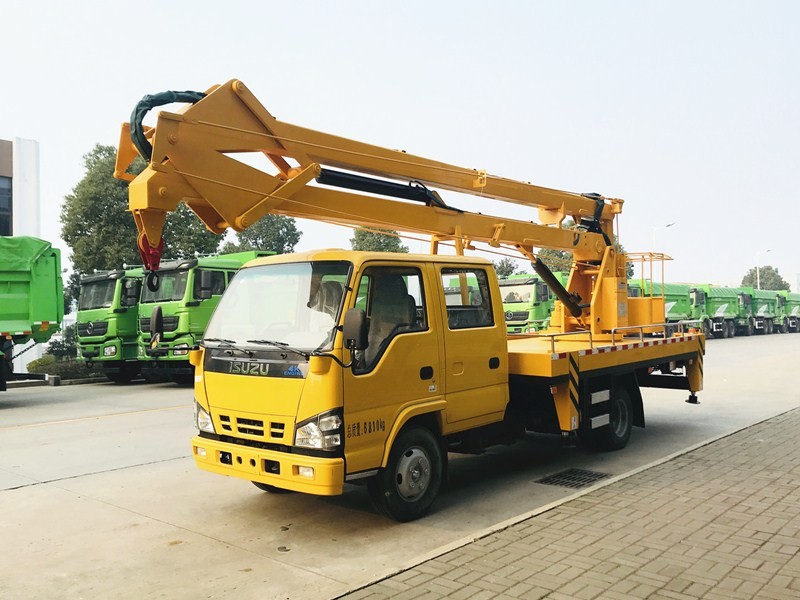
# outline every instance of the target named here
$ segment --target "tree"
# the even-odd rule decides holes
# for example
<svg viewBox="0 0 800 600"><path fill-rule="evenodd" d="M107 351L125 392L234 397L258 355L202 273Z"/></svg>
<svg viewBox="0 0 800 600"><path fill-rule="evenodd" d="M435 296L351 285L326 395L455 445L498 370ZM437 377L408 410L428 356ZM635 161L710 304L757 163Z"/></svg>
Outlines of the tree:
<svg viewBox="0 0 800 600"><path fill-rule="evenodd" d="M123 264L141 264L141 259L137 250L137 230L132 216L128 211L127 183L113 177L116 153L115 147L97 144L93 150L84 156L85 175L66 198L60 216L62 227L61 237L71 250L73 268L80 276L98 270L120 269ZM219 244L220 237L207 230L199 219L185 206L181 205L178 211L168 214L164 229L165 237L164 258L180 258L199 253L206 254L215 252ZM146 165L140 159L130 170L137 175Z"/></svg>
<svg viewBox="0 0 800 600"><path fill-rule="evenodd" d="M236 236L238 243L226 242L222 249L223 253L253 250L265 250L281 254L293 252L303 233L297 229L296 222L294 218L277 215L267 215Z"/></svg>
<svg viewBox="0 0 800 600"><path fill-rule="evenodd" d="M47 347L46 352L56 357L56 360L60 361L66 359L77 358L77 345L75 325L65 326L59 339L55 339L51 341Z"/></svg>
<svg viewBox="0 0 800 600"><path fill-rule="evenodd" d="M79 272L73 271L70 275L64 286L64 315L69 314L71 310L73 302L78 300L79 295L80 281L81 276Z"/></svg>
<svg viewBox="0 0 800 600"><path fill-rule="evenodd" d="M354 237L350 239L352 250L409 253L408 247L402 245L396 231L385 229L368 229L360 227L354 230Z"/></svg>
<svg viewBox="0 0 800 600"><path fill-rule="evenodd" d="M516 270L516 263L511 259L506 257L500 260L499 262L493 263L498 276L501 278L506 278L513 274Z"/></svg>
<svg viewBox="0 0 800 600"><path fill-rule="evenodd" d="M767 290L790 290L790 284L783 279L776 267L768 266L758 267L758 274L755 267L750 269L743 278L741 285L749 287L757 288L760 280L760 289Z"/></svg>

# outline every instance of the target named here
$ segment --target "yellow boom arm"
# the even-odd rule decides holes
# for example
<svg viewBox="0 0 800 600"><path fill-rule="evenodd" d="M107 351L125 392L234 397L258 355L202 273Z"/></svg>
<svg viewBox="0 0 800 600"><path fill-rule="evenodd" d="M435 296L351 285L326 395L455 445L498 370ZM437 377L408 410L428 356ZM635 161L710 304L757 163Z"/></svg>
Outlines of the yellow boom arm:
<svg viewBox="0 0 800 600"><path fill-rule="evenodd" d="M166 101L189 99L191 103L178 113L160 112L155 128L141 127L142 108L137 106L132 123L123 125L114 176L129 181L130 208L139 232L138 244L146 269L157 270L163 244L161 238L166 212L175 210L179 202L185 202L212 232L223 233L228 227L240 232L269 213L353 226L388 228L431 235L433 252L440 240L453 240L459 253L473 242L513 248L533 261L535 248L545 247L572 250L577 265L568 287L578 298L592 298L592 311L602 277L624 278L625 257L617 256L612 247L614 217L622 211L622 200L559 191L508 179L292 125L274 118L241 81L233 80L200 93L192 92L168 93ZM451 209L432 188L469 193L537 209L538 223ZM261 153L272 165L267 171L233 158L238 153ZM139 153L149 162L145 170L135 178L126 171ZM559 225L569 216L581 227L566 230ZM144 97L145 108L150 108L154 97ZM579 317L573 324L584 327L587 323Z"/></svg>

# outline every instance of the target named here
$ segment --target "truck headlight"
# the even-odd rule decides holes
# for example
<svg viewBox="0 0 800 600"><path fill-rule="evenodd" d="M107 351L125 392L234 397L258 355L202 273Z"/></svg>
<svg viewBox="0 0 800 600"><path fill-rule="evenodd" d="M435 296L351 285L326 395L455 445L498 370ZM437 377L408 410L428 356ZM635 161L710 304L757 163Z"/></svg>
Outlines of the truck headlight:
<svg viewBox="0 0 800 600"><path fill-rule="evenodd" d="M194 404L194 416L195 424L199 431L210 433L215 433L215 431L212 419L209 413L195 401Z"/></svg>
<svg viewBox="0 0 800 600"><path fill-rule="evenodd" d="M103 350L103 355L107 357L111 357L116 356L117 352L117 350L116 346L106 346Z"/></svg>
<svg viewBox="0 0 800 600"><path fill-rule="evenodd" d="M319 414L298 424L295 433L294 445L298 447L326 450L332 450L341 446L343 424L342 409L334 409L334 410Z"/></svg>
<svg viewBox="0 0 800 600"><path fill-rule="evenodd" d="M173 349L173 356L183 356L188 355L190 348L188 344L178 344Z"/></svg>

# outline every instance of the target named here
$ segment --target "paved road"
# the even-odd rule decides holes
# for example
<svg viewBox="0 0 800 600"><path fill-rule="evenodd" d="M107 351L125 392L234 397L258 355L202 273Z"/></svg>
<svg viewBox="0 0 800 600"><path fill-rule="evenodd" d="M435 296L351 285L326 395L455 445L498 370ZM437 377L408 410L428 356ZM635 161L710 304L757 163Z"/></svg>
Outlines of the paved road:
<svg viewBox="0 0 800 600"><path fill-rule="evenodd" d="M800 405L792 384L800 335L711 341L706 363L706 389L698 406L686 405L680 392L650 391L646 394L647 429L635 430L628 448L618 453L595 455L560 447L557 440L544 436L477 457L454 457L450 483L429 518L401 526L377 516L369 505L365 489L353 486L340 498L263 494L245 482L215 476L196 470L187 451L191 434L191 390L167 385L125 387L104 385L17 389L0 396L0 569L0 598L62 597L77 598L164 596L171 598L222 597L230 595L300 598L331 597L417 562L419 557L472 537L500 523L568 496L572 490L535 483L541 477L573 466L617 476L696 443L746 426Z"/></svg>
<svg viewBox="0 0 800 600"><path fill-rule="evenodd" d="M348 600L438 600L537 599L568 600L688 599L733 600L800 598L800 446L795 442L800 425L800 409L796 409L588 493L558 506L521 519L475 541L442 553L394 576L343 596Z"/></svg>

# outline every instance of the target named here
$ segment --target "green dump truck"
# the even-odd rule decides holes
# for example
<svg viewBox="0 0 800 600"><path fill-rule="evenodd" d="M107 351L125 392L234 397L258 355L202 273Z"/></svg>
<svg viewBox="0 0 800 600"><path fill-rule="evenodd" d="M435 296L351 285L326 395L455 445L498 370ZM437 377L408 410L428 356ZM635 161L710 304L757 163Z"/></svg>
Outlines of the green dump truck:
<svg viewBox="0 0 800 600"><path fill-rule="evenodd" d="M250 251L244 252L163 262L158 272L159 282L156 290L151 290L148 285L143 285L138 310L138 356L142 373L152 379L167 378L179 384L193 383L194 368L188 361L189 350L203 337L206 326L224 291L236 272L247 262L257 257L275 254L267 251ZM200 284L204 281L208 282L205 290Z"/></svg>
<svg viewBox="0 0 800 600"><path fill-rule="evenodd" d="M31 375L13 374L14 345L45 343L60 327L64 313L64 301L60 251L44 240L28 236L0 237L0 341L2 354L0 358L0 391L5 391L7 380L35 377Z"/></svg>
<svg viewBox="0 0 800 600"><path fill-rule="evenodd" d="M776 292L777 308L776 325L782 333L790 332L795 333L800 330L800 293L794 293L781 290Z"/></svg>
<svg viewBox="0 0 800 600"><path fill-rule="evenodd" d="M101 366L107 378L117 383L127 383L139 375L138 346L138 303L142 285L143 269L134 269L105 271L85 276L81 279L76 327L79 359L84 360L90 366L95 363Z"/></svg>
<svg viewBox="0 0 800 600"><path fill-rule="evenodd" d="M728 338L737 335L751 335L758 330L757 321L754 317L753 292L752 288L730 288L703 284L694 286L691 290L691 300L693 308L693 318L702 322L702 328L707 337Z"/></svg>
<svg viewBox="0 0 800 600"><path fill-rule="evenodd" d="M645 280L644 285L644 296L663 296L665 305L665 318L667 323L676 323L694 320L693 308L691 300L690 290L692 286L688 284L652 282L649 280ZM669 335L678 328L674 326L666 328Z"/></svg>
<svg viewBox="0 0 800 600"><path fill-rule="evenodd" d="M525 333L542 331L548 327L555 299L548 285L536 275L526 274L518 274L499 280L507 331L507 333ZM565 284L569 274L560 272L553 273L561 283Z"/></svg>
<svg viewBox="0 0 800 600"><path fill-rule="evenodd" d="M752 296L752 315L754 322L755 332L761 334L771 334L778 331L774 328L777 315L777 292L774 290L756 290L752 288L746 288L747 292Z"/></svg>

